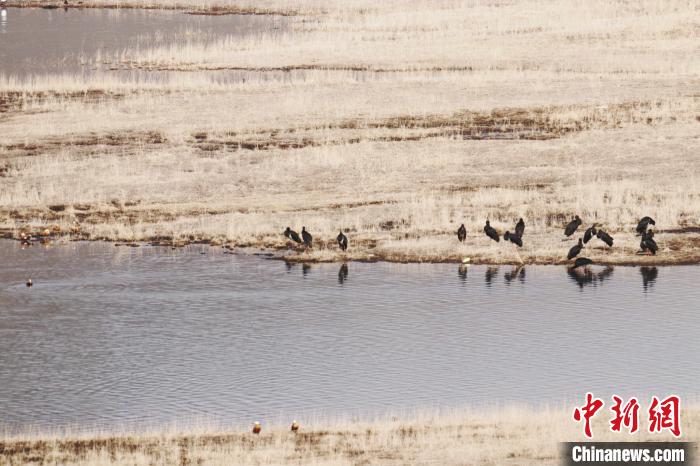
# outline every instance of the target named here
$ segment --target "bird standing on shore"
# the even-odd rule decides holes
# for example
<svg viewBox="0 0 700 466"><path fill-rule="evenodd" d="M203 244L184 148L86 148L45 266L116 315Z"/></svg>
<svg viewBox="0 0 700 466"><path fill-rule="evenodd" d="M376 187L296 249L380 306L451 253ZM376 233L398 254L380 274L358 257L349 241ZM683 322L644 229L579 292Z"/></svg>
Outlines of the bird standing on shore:
<svg viewBox="0 0 700 466"><path fill-rule="evenodd" d="M467 232L464 224L463 223L457 231L457 236L459 241L463 243L466 238Z"/></svg>
<svg viewBox="0 0 700 466"><path fill-rule="evenodd" d="M485 234L490 238L495 241L498 242L500 241L500 237L498 233L494 228L490 226L490 222L491 221L487 220L484 229Z"/></svg>
<svg viewBox="0 0 700 466"><path fill-rule="evenodd" d="M284 235L293 241L297 243L302 243L302 241L297 232L296 232L289 227L287 227L284 233Z"/></svg>
<svg viewBox="0 0 700 466"><path fill-rule="evenodd" d="M311 234L307 231L306 230L304 225L302 228L302 236L303 242L306 246L307 248L311 248L312 246L312 242L313 238Z"/></svg>
<svg viewBox="0 0 700 466"><path fill-rule="evenodd" d="M604 231L600 229L599 229L596 236L600 239L610 247L614 246L613 245L613 241L614 241L613 237Z"/></svg>
<svg viewBox="0 0 700 466"><path fill-rule="evenodd" d="M337 239L338 244L341 251L346 251L348 246L348 240L347 236L343 234L342 229L341 229L336 239Z"/></svg>
<svg viewBox="0 0 700 466"><path fill-rule="evenodd" d="M646 216L641 219L640 220L636 228L636 231L639 235L643 235L646 231L649 225L655 225L655 223L654 219L648 216Z"/></svg>
<svg viewBox="0 0 700 466"><path fill-rule="evenodd" d="M525 223L523 219L524 218L520 218L515 227L515 233L518 237L522 238L525 228Z"/></svg>
<svg viewBox="0 0 700 466"><path fill-rule="evenodd" d="M582 223L581 218L577 215L575 215L574 219L568 224L566 225L565 230L564 232L567 237L569 237L574 234L579 227Z"/></svg>
<svg viewBox="0 0 700 466"><path fill-rule="evenodd" d="M567 260L570 260L577 256L581 251L583 247L583 240L579 237L578 244L572 247L569 251L567 255Z"/></svg>
<svg viewBox="0 0 700 466"><path fill-rule="evenodd" d="M296 432L299 430L300 426L300 424L295 420L293 420L290 426L290 431L292 432Z"/></svg>
<svg viewBox="0 0 700 466"><path fill-rule="evenodd" d="M584 257L580 257L575 260L574 265L572 268L575 269L581 267L587 266L593 264L593 260Z"/></svg>
<svg viewBox="0 0 700 466"><path fill-rule="evenodd" d="M590 227L585 231L583 239L583 243L586 244L590 241L590 239L597 234L597 231L594 223L594 225Z"/></svg>
<svg viewBox="0 0 700 466"><path fill-rule="evenodd" d="M653 238L654 234L653 230L643 232L642 239L640 243L640 247L643 252L649 251L654 256L658 250L658 246Z"/></svg>
<svg viewBox="0 0 700 466"><path fill-rule="evenodd" d="M509 241L518 246L521 247L523 246L522 240L520 236L514 233L512 233L508 231L506 231L504 235L504 240Z"/></svg>
<svg viewBox="0 0 700 466"><path fill-rule="evenodd" d="M261 423L256 421L253 426L252 431L253 434L257 434L256 435L261 433Z"/></svg>

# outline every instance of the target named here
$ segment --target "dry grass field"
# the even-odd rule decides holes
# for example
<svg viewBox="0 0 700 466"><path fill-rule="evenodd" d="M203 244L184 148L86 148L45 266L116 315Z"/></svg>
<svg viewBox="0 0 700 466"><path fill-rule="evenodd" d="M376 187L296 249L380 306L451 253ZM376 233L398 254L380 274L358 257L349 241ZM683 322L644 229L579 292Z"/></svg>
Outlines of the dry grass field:
<svg viewBox="0 0 700 466"><path fill-rule="evenodd" d="M263 31L249 39L185 37L172 45L144 40L138 46L85 59L88 74L22 77L0 76L0 229L11 236L55 226L65 237L180 244L197 241L274 250L292 260L457 261L469 256L476 263L562 263L575 238L563 242L562 226L578 213L586 226L596 222L616 238L612 251L595 239L581 255L606 263L700 263L699 67L700 8L692 1L648 1L381 2L251 1L174 2L164 0L153 3L123 2L127 5L210 10L237 7L294 13L280 30ZM647 214L655 218L660 251L656 257L638 255L639 237L633 235L637 220ZM512 228L520 216L527 222L523 248L492 242L481 231L487 218L502 232ZM287 225L298 231L306 225L317 241L309 253L289 248L282 232ZM340 254L333 241L340 227L348 233L349 252ZM454 233L462 222L468 229L467 241L458 243ZM99 0L84 5L106 5Z"/></svg>
<svg viewBox="0 0 700 466"><path fill-rule="evenodd" d="M536 410L526 407L512 406L480 411L460 410L438 414L422 413L406 417L389 417L371 422L319 422L312 425L303 424L297 433L289 433L288 426L264 426L260 436L247 431L207 428L154 430L146 432L110 434L102 432L84 433L4 435L0 437L0 465L68 464L86 466L122 464L140 465L288 465L349 466L372 465L536 465L561 465L560 442L585 441L582 427L572 420L570 410L564 407ZM593 431L595 441L672 441L670 434L629 433L612 433L606 424L610 414L601 412L594 418ZM681 420L685 427L681 441L697 441L700 410L695 405L684 409ZM641 418L640 425L644 429L646 418Z"/></svg>

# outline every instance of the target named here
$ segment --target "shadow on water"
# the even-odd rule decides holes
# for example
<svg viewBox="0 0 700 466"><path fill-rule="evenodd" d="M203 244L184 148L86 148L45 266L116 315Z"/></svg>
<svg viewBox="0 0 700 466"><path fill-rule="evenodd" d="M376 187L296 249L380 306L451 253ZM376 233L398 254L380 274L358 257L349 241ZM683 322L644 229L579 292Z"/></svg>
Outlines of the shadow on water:
<svg viewBox="0 0 700 466"><path fill-rule="evenodd" d="M652 288L658 276L658 271L657 267L650 267L644 266L640 268L640 272L642 276L643 284L643 288L646 293L650 288Z"/></svg>
<svg viewBox="0 0 700 466"><path fill-rule="evenodd" d="M462 283L466 283L467 279L467 277L468 267L463 264L459 266L458 271L458 275Z"/></svg>
<svg viewBox="0 0 700 466"><path fill-rule="evenodd" d="M485 282L487 287L490 287L492 283L494 277L498 274L499 268L498 266L490 266L486 269L485 276Z"/></svg>
<svg viewBox="0 0 700 466"><path fill-rule="evenodd" d="M508 285L517 278L521 283L525 283L525 267L522 265L518 266L514 266L512 270L504 274L505 283Z"/></svg>
<svg viewBox="0 0 700 466"><path fill-rule="evenodd" d="M338 274L338 283L342 285L343 284L346 279L347 281L349 271L346 263L343 263L340 268Z"/></svg>
<svg viewBox="0 0 700 466"><path fill-rule="evenodd" d="M610 266L606 266L602 271L595 272L588 267L572 268L568 268L567 272L572 281L578 284L579 287L582 291L585 286L594 285L592 286L602 285L604 281L608 280L612 275L614 271L614 267Z"/></svg>

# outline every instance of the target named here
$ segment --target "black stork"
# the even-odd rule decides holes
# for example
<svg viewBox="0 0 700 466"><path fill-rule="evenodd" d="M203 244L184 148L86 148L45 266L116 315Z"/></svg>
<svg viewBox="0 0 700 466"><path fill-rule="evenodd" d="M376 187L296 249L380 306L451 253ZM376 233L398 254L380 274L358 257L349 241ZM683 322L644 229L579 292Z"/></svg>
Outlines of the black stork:
<svg viewBox="0 0 700 466"><path fill-rule="evenodd" d="M658 246L653 238L654 234L653 229L643 233L641 242L640 243L640 247L643 252L648 251L654 256L658 250Z"/></svg>
<svg viewBox="0 0 700 466"><path fill-rule="evenodd" d="M518 246L521 247L523 246L522 238L518 235L517 234L506 231L504 235L504 240L509 241Z"/></svg>
<svg viewBox="0 0 700 466"><path fill-rule="evenodd" d="M577 215L575 215L574 219L568 224L566 225L565 230L564 232L567 237L569 237L574 234L579 227L582 223L581 218Z"/></svg>
<svg viewBox="0 0 700 466"><path fill-rule="evenodd" d="M655 220L648 216L646 216L641 219L640 220L636 228L636 232L640 235L643 235L646 231L649 225L655 225Z"/></svg>
<svg viewBox="0 0 700 466"><path fill-rule="evenodd" d="M311 248L313 239L312 235L306 230L304 226L302 228L302 236L303 242L306 246L307 248Z"/></svg>
<svg viewBox="0 0 700 466"><path fill-rule="evenodd" d="M498 233L494 228L490 226L490 222L491 221L487 220L484 229L485 234L490 238L495 241L498 242L500 241L500 237Z"/></svg>
<svg viewBox="0 0 700 466"><path fill-rule="evenodd" d="M463 243L466 238L467 232L464 224L463 223L457 231L457 236L459 241Z"/></svg>
<svg viewBox="0 0 700 466"><path fill-rule="evenodd" d="M584 257L580 257L575 260L574 265L572 268L575 269L581 267L587 266L593 264L593 260Z"/></svg>
<svg viewBox="0 0 700 466"><path fill-rule="evenodd" d="M338 244L341 251L346 251L348 246L348 240L347 236L343 234L342 229L341 229L336 239L337 239Z"/></svg>
<svg viewBox="0 0 700 466"><path fill-rule="evenodd" d="M577 256L578 256L583 248L583 241L580 237L577 244L578 245L573 246L569 251L567 255L567 260L570 260Z"/></svg>
<svg viewBox="0 0 700 466"><path fill-rule="evenodd" d="M613 245L614 238L604 231L600 229L599 229L596 236L600 239L610 247L614 246Z"/></svg>
<svg viewBox="0 0 700 466"><path fill-rule="evenodd" d="M585 231L583 239L583 243L586 244L597 234L597 231L594 223L594 225L590 227Z"/></svg>
<svg viewBox="0 0 700 466"><path fill-rule="evenodd" d="M302 243L302 241L297 232L296 232L289 227L287 227L284 233L285 236L293 241L297 243Z"/></svg>

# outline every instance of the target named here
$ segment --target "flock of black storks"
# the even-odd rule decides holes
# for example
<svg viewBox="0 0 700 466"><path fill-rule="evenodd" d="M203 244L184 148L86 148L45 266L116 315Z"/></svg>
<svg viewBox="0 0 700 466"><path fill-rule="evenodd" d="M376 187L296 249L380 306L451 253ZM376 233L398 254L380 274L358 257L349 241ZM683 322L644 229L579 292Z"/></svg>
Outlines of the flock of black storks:
<svg viewBox="0 0 700 466"><path fill-rule="evenodd" d="M298 244L303 244L305 247L307 249L312 247L313 237L306 229L304 225L302 228L301 236L296 232L289 227L288 226L284 232L284 235L291 240ZM346 251L348 246L348 239L341 229L336 239L337 242L341 251Z"/></svg>
<svg viewBox="0 0 700 466"><path fill-rule="evenodd" d="M609 247L613 246L614 238L594 223L585 230L583 237L579 238L577 244L570 248L567 255L567 260L575 259L573 269L592 264L593 261L585 257L578 257L585 245L595 237L602 241ZM658 250L658 246L654 239L654 232L648 226L657 224L651 217L645 216L638 223L636 231L642 238L640 244L641 252L646 252L655 255ZM312 248L313 236L302 226L301 236L288 226L283 234L289 239L298 244L303 244L306 249ZM523 247L523 237L525 229L525 222L521 217L516 224L513 232L507 230L503 235L503 239L512 243L519 247ZM573 219L564 227L564 235L571 238L583 223L579 216L575 215ZM483 230L487 237L500 243L500 236L497 230L491 226L490 221L486 220ZM341 251L346 251L348 247L348 239L341 229L336 240ZM467 231L465 225L461 224L456 233L459 241L464 242L467 236Z"/></svg>
<svg viewBox="0 0 700 466"><path fill-rule="evenodd" d="M584 257L577 257L582 251L585 245L594 237L596 237L605 243L608 247L612 247L614 242L614 238L594 223L594 224L587 228L582 238L579 238L577 244L571 247L567 255L567 260L575 259L573 268L589 265L594 261ZM641 252L646 252L655 255L658 250L658 246L654 239L654 231L648 227L657 223L650 217L645 215L638 223L636 231L642 238L640 244ZM525 228L524 220L521 217L515 226L514 232L506 231L503 236L504 240L511 242L519 247L523 247L523 236ZM583 223L579 216L575 215L571 222L566 225L564 229L564 236L571 237ZM487 220L483 230L487 237L497 242L500 242L500 236L496 229L491 226L489 220ZM460 242L464 242L466 238L466 229L463 223L457 231L457 237Z"/></svg>

